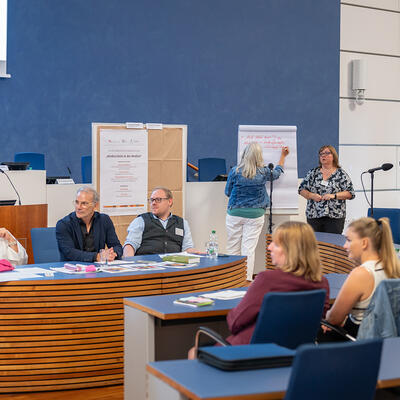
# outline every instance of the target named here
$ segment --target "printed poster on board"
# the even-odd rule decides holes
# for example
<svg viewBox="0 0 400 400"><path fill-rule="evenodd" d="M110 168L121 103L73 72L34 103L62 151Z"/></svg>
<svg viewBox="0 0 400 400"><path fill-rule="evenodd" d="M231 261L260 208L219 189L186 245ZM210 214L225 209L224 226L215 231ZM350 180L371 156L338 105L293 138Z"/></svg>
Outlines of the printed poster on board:
<svg viewBox="0 0 400 400"><path fill-rule="evenodd" d="M105 129L101 129L99 134L100 148L100 211L111 216L116 215L137 215L147 211L148 162L148 135L146 130Z"/></svg>

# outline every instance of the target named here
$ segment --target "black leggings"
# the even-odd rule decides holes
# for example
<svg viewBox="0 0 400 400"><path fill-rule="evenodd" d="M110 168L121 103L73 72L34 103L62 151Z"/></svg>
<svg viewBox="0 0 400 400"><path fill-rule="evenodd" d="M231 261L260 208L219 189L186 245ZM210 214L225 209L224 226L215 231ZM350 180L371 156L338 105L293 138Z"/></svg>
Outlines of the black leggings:
<svg viewBox="0 0 400 400"><path fill-rule="evenodd" d="M337 218L323 217L321 218L307 218L307 221L311 226L315 232L321 232L341 234L343 231L345 220L345 218Z"/></svg>

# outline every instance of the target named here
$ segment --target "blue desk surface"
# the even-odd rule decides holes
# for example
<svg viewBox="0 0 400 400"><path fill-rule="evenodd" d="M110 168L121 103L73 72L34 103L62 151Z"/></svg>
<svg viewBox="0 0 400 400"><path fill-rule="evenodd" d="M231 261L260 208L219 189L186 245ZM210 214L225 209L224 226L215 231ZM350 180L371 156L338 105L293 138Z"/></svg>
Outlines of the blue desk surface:
<svg viewBox="0 0 400 400"><path fill-rule="evenodd" d="M147 367L147 371L157 376L168 384L174 383L175 388L177 384L177 390L190 398L203 399L244 398L266 393L280 393L286 390L289 382L291 367L280 368L227 372L214 368L196 360L175 360L173 361L161 361L149 363Z"/></svg>
<svg viewBox="0 0 400 400"><path fill-rule="evenodd" d="M217 369L195 360L177 360L175 361L163 361L148 363L147 370L169 384L173 381L180 392L188 396L193 395L200 399L230 398L236 396L250 397L257 394L266 394L281 393L282 397L288 385L291 367L231 372L227 372ZM396 386L400 384L400 338L384 339L380 369L378 377L378 387Z"/></svg>
<svg viewBox="0 0 400 400"><path fill-rule="evenodd" d="M210 291L205 292L199 292L168 295L146 296L124 298L124 304L136 308L156 317L163 319L176 319L197 316L225 315L240 302L241 298L230 300L215 300L214 304L210 306L198 307L192 307L184 305L174 304L173 301L179 298L193 295L198 296L205 293L210 293ZM335 299L347 276L346 274L341 274L333 273L331 274L326 274L330 287L330 295L331 301ZM228 289L240 291L247 290L247 288L238 288L236 289ZM216 293L216 290L211 291Z"/></svg>
<svg viewBox="0 0 400 400"><path fill-rule="evenodd" d="M346 240L345 235L337 234L320 232L316 232L315 234L317 241L324 242L343 247L344 244Z"/></svg>
<svg viewBox="0 0 400 400"><path fill-rule="evenodd" d="M152 277L162 276L168 274L174 275L174 273L181 275L185 271L201 270L202 269L236 262L245 258L244 256L226 256L213 259L206 257L200 257L200 263L190 267L183 269L170 268L166 267L163 270L135 271L123 273L111 273L101 272L81 274L70 274L59 272L55 272L53 277L42 276L35 278L22 279L23 281L36 280L63 280L67 279L72 280L76 279L99 278L114 278L122 276L141 276L148 277L148 275L152 275ZM51 262L53 263L33 264L21 266L17 266L15 270L22 270L26 268L38 267L49 270L51 267L62 268L65 262ZM161 257L157 255L146 255L144 256L137 256L128 258L125 260L132 260L132 262L140 260L158 261L162 261ZM68 263L77 264L84 264L89 265L95 263L87 263L76 261L68 261Z"/></svg>
<svg viewBox="0 0 400 400"><path fill-rule="evenodd" d="M212 291L189 293L185 293L169 295L147 296L124 298L124 304L146 312L151 315L155 316L162 319L174 319L185 318L191 316L202 316L225 315L240 302L241 298L229 300L215 300L214 304L210 306L196 307L192 307L173 303L173 301L181 297L196 296L206 293L216 292L217 290ZM244 288L230 289L228 290L242 291L247 289L245 286Z"/></svg>

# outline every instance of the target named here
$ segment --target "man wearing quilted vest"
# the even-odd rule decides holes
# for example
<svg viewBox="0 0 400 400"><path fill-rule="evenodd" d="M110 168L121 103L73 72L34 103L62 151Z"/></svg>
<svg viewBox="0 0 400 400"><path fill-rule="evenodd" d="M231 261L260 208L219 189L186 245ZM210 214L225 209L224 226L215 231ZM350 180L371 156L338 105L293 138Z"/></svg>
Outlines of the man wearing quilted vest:
<svg viewBox="0 0 400 400"><path fill-rule="evenodd" d="M154 189L149 200L151 212L144 213L135 218L128 227L128 234L125 241L123 255L127 257L135 255L171 253L193 250L193 243L189 226L186 220L178 216L171 214L170 210L173 204L173 198L172 193L168 188L159 187Z"/></svg>

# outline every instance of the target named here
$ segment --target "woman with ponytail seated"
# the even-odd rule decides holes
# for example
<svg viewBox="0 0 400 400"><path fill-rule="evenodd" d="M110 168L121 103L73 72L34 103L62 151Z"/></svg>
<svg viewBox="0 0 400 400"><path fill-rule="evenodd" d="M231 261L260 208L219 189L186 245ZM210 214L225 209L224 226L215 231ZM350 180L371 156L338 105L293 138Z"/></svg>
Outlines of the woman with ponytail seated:
<svg viewBox="0 0 400 400"><path fill-rule="evenodd" d="M400 263L395 252L388 218L376 220L372 218L361 218L351 223L346 230L346 242L344 246L350 258L361 264L352 270L341 289L332 308L328 312L326 318L327 322L333 325L342 327L351 336L356 337L366 309L370 302L376 288L383 279L400 278ZM318 338L318 342L347 340L329 328L323 327Z"/></svg>

